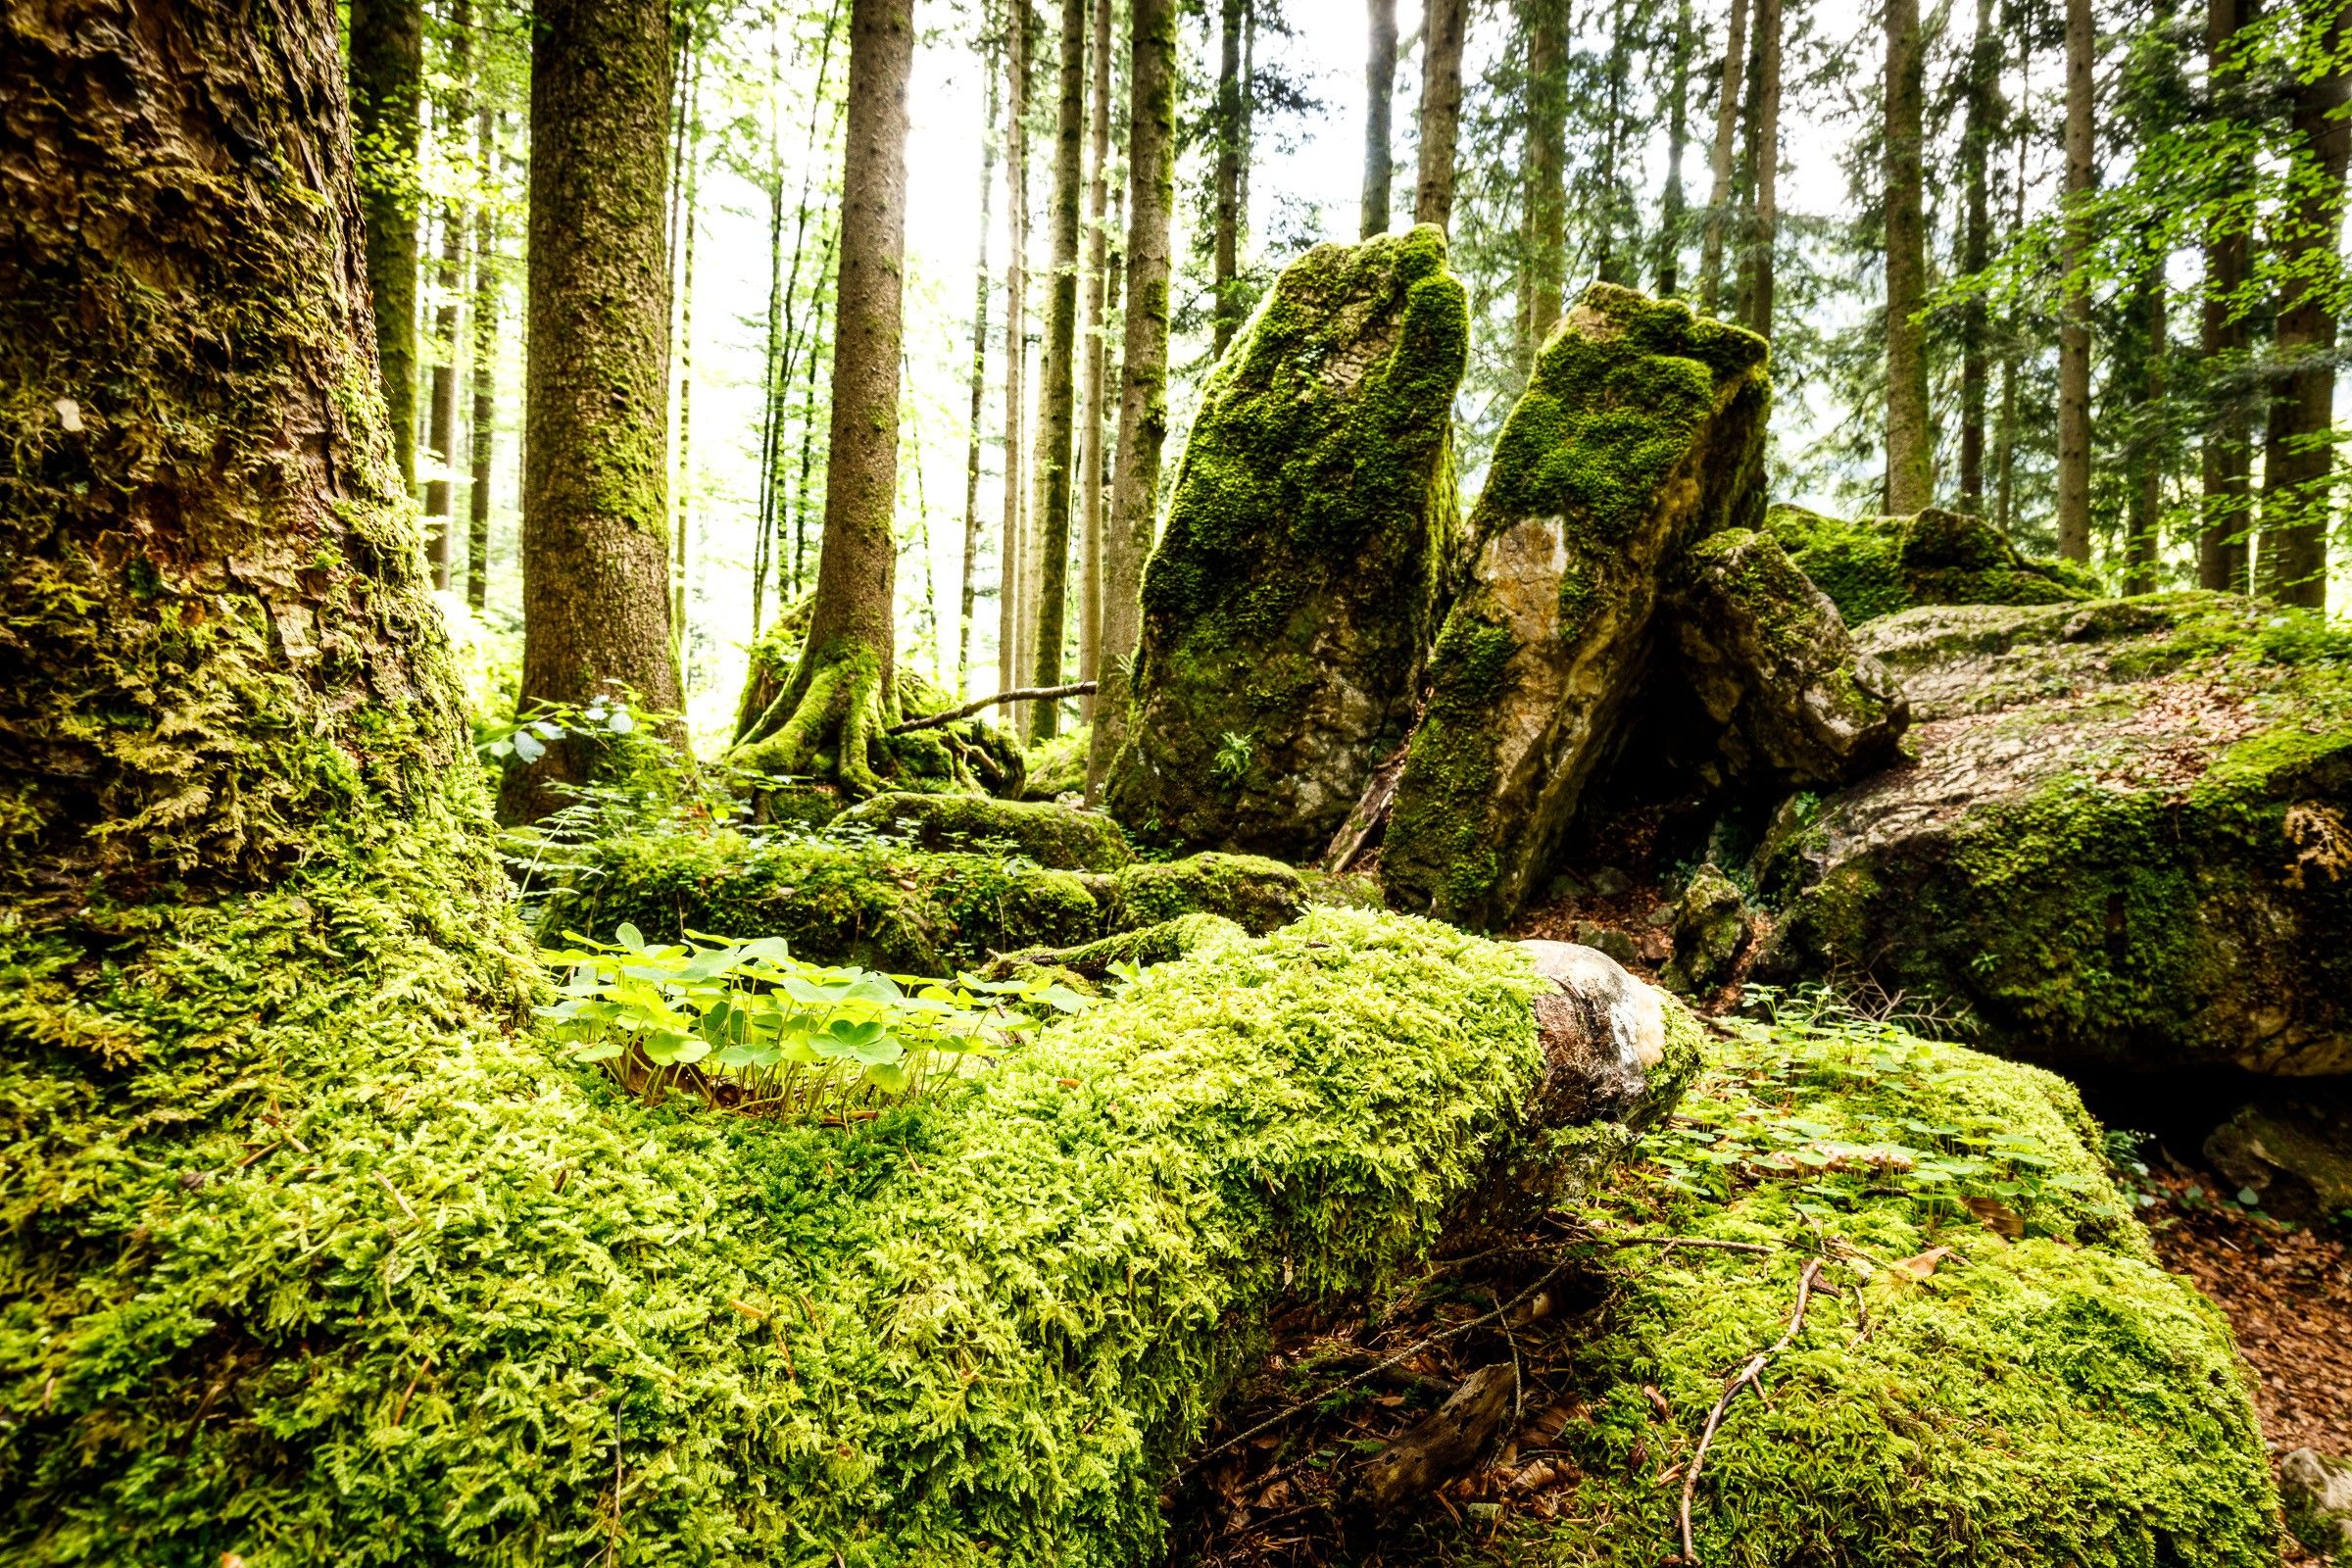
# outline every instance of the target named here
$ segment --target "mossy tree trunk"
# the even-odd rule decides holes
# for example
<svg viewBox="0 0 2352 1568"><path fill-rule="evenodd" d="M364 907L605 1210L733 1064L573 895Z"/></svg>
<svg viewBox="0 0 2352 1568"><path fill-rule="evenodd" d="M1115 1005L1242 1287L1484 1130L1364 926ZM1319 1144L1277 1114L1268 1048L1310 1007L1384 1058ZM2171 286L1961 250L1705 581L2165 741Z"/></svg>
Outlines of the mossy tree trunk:
<svg viewBox="0 0 2352 1568"><path fill-rule="evenodd" d="M2230 396L2216 409L2201 442L2202 514L2198 544L2198 586L2208 589L2245 591L2249 557L2245 536L2251 517L2251 421L2242 397ZM2227 374L2246 354L2251 336L2243 303L2237 297L2251 274L2252 245L2249 227L2238 221L2217 226L2204 245L2205 279L2200 344L2208 375ZM2253 0L2209 0L2207 18L2208 93L2215 115L2235 118L2245 86L2239 35ZM2242 159L2227 169L2231 186L2242 189L2252 172Z"/></svg>
<svg viewBox="0 0 2352 1568"><path fill-rule="evenodd" d="M1037 588L1033 658L1029 671L1035 686L1061 685L1067 621L1068 566L1072 517L1080 228L1086 129L1086 46L1090 24L1089 0L1061 0L1055 154L1050 208L1053 275L1048 305L1035 461ZM1058 730L1058 704L1031 704L1029 732L1034 739L1052 738Z"/></svg>
<svg viewBox="0 0 2352 1568"><path fill-rule="evenodd" d="M1462 60L1468 24L1468 0L1428 0L1423 28L1423 87L1419 113L1419 147L1414 221L1447 228L1454 197L1456 149L1462 91Z"/></svg>
<svg viewBox="0 0 2352 1568"><path fill-rule="evenodd" d="M1090 111L1091 170L1088 191L1088 256L1082 340L1084 359L1078 464L1080 499L1075 509L1081 534L1077 678L1082 681L1099 679L1102 604L1102 563L1105 472L1104 407L1108 352L1104 313L1115 297L1108 238L1108 181L1112 96L1112 0L1092 0L1092 102ZM1094 698L1082 698L1081 714L1091 720Z"/></svg>
<svg viewBox="0 0 2352 1568"><path fill-rule="evenodd" d="M349 84L357 161L366 209L365 243L376 346L396 467L405 484L415 484L416 343L419 116L422 98L422 9L420 0L351 0L349 26Z"/></svg>
<svg viewBox="0 0 2352 1568"><path fill-rule="evenodd" d="M1886 0L1885 162L1886 439L1886 513L1897 515L1912 515L1933 502L1933 436L1930 423L1926 331L1921 316L1926 290L1926 237L1923 205L1924 54L1917 0Z"/></svg>
<svg viewBox="0 0 2352 1568"><path fill-rule="evenodd" d="M524 648L519 704L581 704L618 682L653 710L674 713L682 705L670 617L666 435L670 279L664 239L674 44L666 0L543 0L533 24L529 171L528 320L522 542ZM594 759L585 742L551 743L545 759L508 773L501 808L513 819L535 819L564 803L561 786L588 778Z"/></svg>
<svg viewBox="0 0 2352 1568"><path fill-rule="evenodd" d="M996 69L997 39L983 39L983 70L988 81L981 139L980 213L974 292L973 344L969 379L964 530L961 555L955 692L959 701L968 695L980 535L979 495L982 466L982 438L991 286L989 259L1001 79Z"/></svg>
<svg viewBox="0 0 2352 1568"><path fill-rule="evenodd" d="M427 556L436 589L448 590L464 566L456 532L456 469L459 421L459 346L460 301L464 286L466 217L460 202L445 202L440 211L441 246L436 278L439 300L435 311L429 430L433 474L425 486ZM470 71L472 36L470 0L452 0L447 13L452 82L438 113L437 134L454 145L460 128L470 117Z"/></svg>
<svg viewBox="0 0 2352 1568"><path fill-rule="evenodd" d="M1724 54L1720 66L1711 166L1710 196L1702 241L1697 308L1710 316L1719 310L1727 234L1731 228L1736 142L1747 47L1748 0L1731 0Z"/></svg>
<svg viewBox="0 0 2352 1568"><path fill-rule="evenodd" d="M1398 30L1396 0L1367 0L1368 36L1366 73L1367 98L1365 162L1361 196L1359 237L1367 239L1388 231L1391 219L1391 192L1394 176L1392 122L1398 45Z"/></svg>
<svg viewBox="0 0 2352 1568"><path fill-rule="evenodd" d="M1966 107L1961 148L1963 202L1960 270L1965 274L1981 273L1990 260L1988 169L1994 136L2001 43L1994 29L1993 0L1977 0L1974 35L1964 84ZM1959 329L1961 354L1957 508L1964 513L1982 515L1984 510L1984 466L1988 373L1988 310L1983 294L1972 294L1962 303Z"/></svg>
<svg viewBox="0 0 2352 1568"><path fill-rule="evenodd" d="M1159 474L1167 422L1166 390L1170 323L1169 289L1175 175L1178 39L1175 0L1131 0L1129 76L1129 206L1120 404L1110 513L1104 534L1101 676L1087 768L1089 800L1098 795L1128 725L1132 661L1141 633L1140 592L1144 562L1152 549Z"/></svg>
<svg viewBox="0 0 2352 1568"><path fill-rule="evenodd" d="M496 112L486 101L477 110L478 193L473 218L473 285L471 334L471 401L468 451L470 466L466 582L466 603L477 612L486 606L490 538L492 470L497 412L497 365L501 309L501 272L497 254L499 229L492 187L497 175Z"/></svg>
<svg viewBox="0 0 2352 1568"><path fill-rule="evenodd" d="M2066 0L2065 19L2064 200L2067 206L2060 309L2058 394L2057 542L2061 558L2085 564L2090 558L2090 340L2089 216L2082 210L2089 199L2093 180L2092 78L2094 38L2090 0Z"/></svg>
<svg viewBox="0 0 2352 1568"><path fill-rule="evenodd" d="M1004 485L999 592L999 690L1008 690L1020 685L1024 557L1025 378L1027 352L1027 289L1028 199L1026 120L1030 93L1030 0L1006 0L1006 79L1005 129L1008 241L1004 389ZM1022 719L1014 717L1016 732Z"/></svg>
<svg viewBox="0 0 2352 1568"><path fill-rule="evenodd" d="M842 785L865 794L882 787L873 760L897 712L894 659L895 537L909 79L914 49L910 0L853 0L841 236L823 538L809 629L796 675L733 756L742 764L778 775L829 771Z"/></svg>

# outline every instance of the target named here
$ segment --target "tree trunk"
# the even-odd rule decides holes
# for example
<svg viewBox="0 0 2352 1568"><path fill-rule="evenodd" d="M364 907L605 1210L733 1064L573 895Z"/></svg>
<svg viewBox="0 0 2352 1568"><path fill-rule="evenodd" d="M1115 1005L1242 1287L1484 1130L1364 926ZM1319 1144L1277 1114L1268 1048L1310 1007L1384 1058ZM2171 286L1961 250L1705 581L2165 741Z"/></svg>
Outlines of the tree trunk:
<svg viewBox="0 0 2352 1568"><path fill-rule="evenodd" d="M433 473L425 487L427 557L435 589L450 589L455 550L455 471L458 459L460 302L464 287L464 214L458 203L451 200L440 210L441 247L436 281L439 301L435 314L429 416L429 444ZM440 116L448 129L443 139L455 142L455 129L470 118L469 87L471 37L470 0L452 0L448 16L453 82Z"/></svg>
<svg viewBox="0 0 2352 1568"><path fill-rule="evenodd" d="M2249 590L2247 534L2252 522L2251 453L2252 422L2242 391L2225 391L2201 441L2202 513L2198 544L2198 583L2201 588L2244 592ZM2204 248L2205 280L2200 343L2208 383L2242 373L2251 338L2240 295L2248 282L2251 264L2250 220L2240 216L2210 232ZM2213 115L2237 119L2245 82L2239 34L2253 11L2251 0L2209 0L2207 16L2208 82ZM2242 160L2229 170L2233 187L2242 193L2254 171Z"/></svg>
<svg viewBox="0 0 2352 1568"><path fill-rule="evenodd" d="M1704 314L1717 314L1720 300L1726 238L1732 214L1734 161L1747 47L1748 0L1731 0L1726 46L1720 72L1711 166L1710 197L1701 245L1699 307Z"/></svg>
<svg viewBox="0 0 2352 1568"><path fill-rule="evenodd" d="M1028 207L1026 119L1029 97L1030 0L1008 0L1007 15L1006 172L1009 253L1006 283L1004 476L999 596L999 690L1009 690L1021 684L1022 596L1024 542L1025 465L1026 259ZM1016 713L1010 719L1017 734L1025 720Z"/></svg>
<svg viewBox="0 0 2352 1568"><path fill-rule="evenodd" d="M1621 249L1617 242L1620 229L1632 214L1623 168L1629 139L1626 107L1631 59L1626 0L1617 0L1611 9L1610 45L1605 64L1602 143L1598 175L1599 205L1594 274L1601 280L1629 287L1632 280L1632 249Z"/></svg>
<svg viewBox="0 0 2352 1568"><path fill-rule="evenodd" d="M784 361L783 167L781 161L782 69L778 23L771 19L768 52L767 105L763 189L767 204L768 283L763 345L763 404L751 582L751 636L756 643L764 623L765 585L780 542L781 492L779 461L790 379ZM806 238L805 228L796 235L796 254Z"/></svg>
<svg viewBox="0 0 2352 1568"><path fill-rule="evenodd" d="M2090 0L2066 0L2065 202L2067 206L2060 313L2057 504L2057 546L2062 559L2082 563L2089 561L2090 371L2089 367L2091 319L2088 268L2090 236L2083 207L2089 199L2093 179L2092 73L2093 37Z"/></svg>
<svg viewBox="0 0 2352 1568"><path fill-rule="evenodd" d="M422 0L351 0L349 89L359 173L366 209L365 241L368 276L373 308L374 333L396 467L410 487L416 475L418 145L422 83Z"/></svg>
<svg viewBox="0 0 2352 1568"><path fill-rule="evenodd" d="M794 495L794 515L789 567L789 600L798 601L808 579L804 564L808 541L808 519L814 505L811 496L815 420L815 401L821 346L825 340L827 313L834 295L822 287L822 280L832 276L840 236L837 222L829 225L818 266L814 322L808 339L808 352L802 358L803 391L801 416L802 438Z"/></svg>
<svg viewBox="0 0 2352 1568"><path fill-rule="evenodd" d="M666 451L669 293L664 235L673 36L664 0L541 0L533 29L528 260L528 346L523 495L524 657L518 706L581 704L618 684L651 710L675 714L682 706L670 622ZM589 777L588 744L565 737L533 765L510 769L501 806L512 820L534 820L563 803L558 787Z"/></svg>
<svg viewBox="0 0 2352 1568"><path fill-rule="evenodd" d="M1212 356L1221 359L1243 318L1238 278L1243 97L1242 67L1244 0L1219 0L1220 40L1214 121L1214 223L1212 239Z"/></svg>
<svg viewBox="0 0 2352 1568"><path fill-rule="evenodd" d="M497 255L499 230L494 191L498 180L495 111L486 102L477 110L477 155L480 189L474 213L471 351L472 401L468 443L470 470L466 563L466 601L476 612L486 607L490 538L492 465L497 405L497 372L502 276Z"/></svg>
<svg viewBox="0 0 2352 1568"><path fill-rule="evenodd" d="M1175 0L1132 0L1130 26L1129 214L1120 410L1110 515L1104 538L1102 664L1088 760L1088 797L1095 800L1127 727L1130 662L1141 634L1140 588L1144 562L1152 547L1161 454L1167 425L1166 391L1169 325L1170 227L1174 204L1178 41Z"/></svg>
<svg viewBox="0 0 2352 1568"><path fill-rule="evenodd" d="M1527 140L1525 157L1529 254L1526 264L1526 301L1521 316L1517 365L1522 383L1530 373L1536 357L1560 317L1565 276L1565 149L1567 95L1567 7L1558 0L1533 0L1527 8Z"/></svg>
<svg viewBox="0 0 2352 1568"><path fill-rule="evenodd" d="M1993 0L1977 0L1975 29L1966 81L1966 111L1961 150L1964 214L1960 268L1964 275L1981 275L1990 261L1988 167L1992 148L2001 42L1994 30ZM1960 315L1961 360L1958 510L1981 516L1984 510L1984 466L1988 377L1988 313L1982 293L1971 293L1963 302Z"/></svg>
<svg viewBox="0 0 2352 1568"><path fill-rule="evenodd" d="M2013 538L2015 522L2016 454L2019 423L2021 324L2019 308L2013 302L2007 310L2003 343L2001 410L1995 439L1994 466L1995 484L1994 523L2003 538ZM2014 164L2010 185L2009 240L2012 244L2024 230L2031 129L2026 114L2014 116L2013 138ZM2022 100L2032 81L2032 34L2028 30L2019 40L2019 94Z"/></svg>
<svg viewBox="0 0 2352 1568"><path fill-rule="evenodd" d="M1927 283L1922 180L1924 68L1917 0L1886 0L1885 168L1887 512L1897 515L1914 515L1933 502L1933 465L1925 328L1920 317Z"/></svg>
<svg viewBox="0 0 2352 1568"><path fill-rule="evenodd" d="M955 690L959 701L969 696L970 658L976 594L976 562L980 538L980 517L977 510L982 466L982 436L990 297L989 252L998 118L1001 106L1000 78L996 69L996 43L985 45L983 67L988 82L981 136L980 214L975 284L967 438L965 509L960 567L960 584Z"/></svg>
<svg viewBox="0 0 2352 1568"><path fill-rule="evenodd" d="M1367 97L1365 161L1360 208L1360 238L1370 238L1389 231L1393 176L1392 124L1398 42L1396 0L1367 0L1368 35L1366 75Z"/></svg>
<svg viewBox="0 0 2352 1568"><path fill-rule="evenodd" d="M1090 0L1062 0L1055 155L1050 205L1053 274L1048 306L1034 466L1037 611L1030 674L1035 687L1061 685L1067 619L1068 568L1073 508L1073 465L1079 245L1087 124L1085 51L1090 23ZM1049 739L1058 731L1058 704L1031 704L1030 736Z"/></svg>
<svg viewBox="0 0 2352 1568"><path fill-rule="evenodd" d="M1687 202L1683 168L1689 141L1689 105L1693 38L1690 0L1680 0L1671 40L1667 178L1662 200L1654 273L1659 297L1672 297L1680 291L1680 264L1687 220Z"/></svg>
<svg viewBox="0 0 2352 1568"><path fill-rule="evenodd" d="M1752 152L1755 185L1754 222L1747 255L1744 322L1751 330L1770 338L1773 323L1777 236L1777 182L1779 160L1779 126L1782 81L1782 0L1758 0L1755 143Z"/></svg>
<svg viewBox="0 0 2352 1568"><path fill-rule="evenodd" d="M1443 229L1449 226L1455 187L1456 144L1462 92L1461 72L1468 22L1468 0L1428 0L1423 30L1423 88L1419 114L1419 155L1414 214L1415 223L1433 222Z"/></svg>
<svg viewBox="0 0 2352 1568"><path fill-rule="evenodd" d="M1103 407L1107 354L1104 314L1109 295L1108 163L1110 154L1112 0L1094 0L1092 25L1091 174L1088 191L1088 259L1081 343L1084 361L1080 420L1079 471L1080 573L1077 680L1098 679L1105 455ZM1091 719L1092 697L1081 700L1081 715Z"/></svg>
<svg viewBox="0 0 2352 1568"><path fill-rule="evenodd" d="M2126 543L2125 594L2144 594L2156 591L2161 539L2163 457L2160 422L2165 390L2165 358L2167 347L2167 307L2162 264L2151 265L2140 277L2134 314L2142 332L2143 385L2133 462L2133 481Z"/></svg>
<svg viewBox="0 0 2352 1568"><path fill-rule="evenodd" d="M678 225L681 256L678 268L676 434L676 472L672 491L674 510L670 570L671 623L682 692L688 684L690 653L687 612L687 575L691 523L693 344L693 314L702 127L699 118L700 53L688 52L689 80L684 93L683 168L674 175L682 186Z"/></svg>
<svg viewBox="0 0 2352 1568"><path fill-rule="evenodd" d="M2352 34L2352 6L2337 4L2317 44L2325 64L2315 75L2298 78L2292 90L2295 192L2277 225L2282 286L2275 340L2284 378L2273 396L2266 441L2260 566L2263 593L2282 604L2324 610L2327 602L2328 542L2333 498L2333 355L2338 323L2332 306L2341 264L2340 243L2348 155L2352 155L2352 125L2343 117L2352 81L2341 65L2348 34Z"/></svg>

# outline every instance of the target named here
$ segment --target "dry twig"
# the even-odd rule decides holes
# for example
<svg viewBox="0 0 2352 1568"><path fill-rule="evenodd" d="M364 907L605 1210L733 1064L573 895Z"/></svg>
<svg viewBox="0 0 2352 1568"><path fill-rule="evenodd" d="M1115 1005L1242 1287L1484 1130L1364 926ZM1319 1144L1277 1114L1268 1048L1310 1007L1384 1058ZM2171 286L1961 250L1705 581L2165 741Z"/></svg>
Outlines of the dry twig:
<svg viewBox="0 0 2352 1568"><path fill-rule="evenodd" d="M1700 1562L1695 1549L1691 1520L1692 1503L1703 1461L1737 1393L1745 1386L1762 1397L1760 1375L1770 1358L1788 1348L1802 1330L1808 1301L1823 1263L1818 1257L1809 1259L1801 1275L1794 1308L1787 1331L1772 1346L1750 1357L1725 1384L1724 1391L1710 1413L1685 1477L1680 1507L1683 1563L1693 1566Z"/></svg>

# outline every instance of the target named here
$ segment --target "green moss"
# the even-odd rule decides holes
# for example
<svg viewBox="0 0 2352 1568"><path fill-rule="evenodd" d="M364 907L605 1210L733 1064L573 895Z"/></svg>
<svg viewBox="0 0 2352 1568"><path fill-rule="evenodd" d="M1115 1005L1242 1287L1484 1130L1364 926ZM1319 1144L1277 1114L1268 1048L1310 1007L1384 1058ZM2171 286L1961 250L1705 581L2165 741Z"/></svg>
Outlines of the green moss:
<svg viewBox="0 0 2352 1568"><path fill-rule="evenodd" d="M2074 564L2026 558L1983 520L1932 508L1911 517L1868 517L1848 522L1788 504L1771 507L1764 524L1807 575L1837 604L1849 625L1921 605L1961 604L2037 605L2086 600L2099 593L2095 580Z"/></svg>
<svg viewBox="0 0 2352 1568"><path fill-rule="evenodd" d="M1499 876L1499 856L1486 831L1485 814L1495 785L1494 756L1487 730L1518 643L1510 629L1464 612L1447 618L1432 663L1441 672L1414 739L1383 849L1381 867L1382 886L1404 907L1417 898L1421 910L1478 908Z"/></svg>
<svg viewBox="0 0 2352 1568"><path fill-rule="evenodd" d="M1023 797L1030 800L1052 802L1065 795L1084 793L1093 729L1091 724L1084 724L1035 744L1025 752Z"/></svg>
<svg viewBox="0 0 2352 1568"><path fill-rule="evenodd" d="M1113 871L1133 858L1117 824L1105 816L1049 803L1015 803L969 795L888 793L864 801L836 819L841 828L861 828L897 837L924 851L964 850L1016 854L1049 869Z"/></svg>

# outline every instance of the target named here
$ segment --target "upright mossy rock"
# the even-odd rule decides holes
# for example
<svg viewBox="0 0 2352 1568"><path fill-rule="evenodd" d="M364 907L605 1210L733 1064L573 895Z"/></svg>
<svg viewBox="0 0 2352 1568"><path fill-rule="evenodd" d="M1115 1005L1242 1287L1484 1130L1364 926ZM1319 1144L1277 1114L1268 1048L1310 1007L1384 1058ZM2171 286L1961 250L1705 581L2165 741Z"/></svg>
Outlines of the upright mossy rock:
<svg viewBox="0 0 2352 1568"><path fill-rule="evenodd" d="M1466 362L1467 315L1463 286L1446 272L1444 234L1429 224L1354 246L1321 245L1291 266L1211 376L1177 471L1163 534L1145 570L1131 726L1106 779L1106 808L1142 839L1164 844L1249 851L1299 861L1315 858L1349 810L1373 766L1404 740L1459 530L1449 442L1451 403Z"/></svg>
<svg viewBox="0 0 2352 1568"><path fill-rule="evenodd" d="M1405 764L1380 863L1384 887L1396 906L1489 927L1508 918L1540 884L1594 771L1615 742L1659 640L1655 612L1663 583L1684 550L1719 528L1754 525L1762 509L1762 451L1768 398L1765 341L1741 329L1694 316L1688 306L1598 283L1588 290L1540 356L1530 385L1506 422L1470 526L1477 554L1470 583L1450 612L1434 655L1428 707Z"/></svg>
<svg viewBox="0 0 2352 1568"><path fill-rule="evenodd" d="M1102 814L1044 802L1010 802L975 795L892 792L870 798L835 818L836 829L858 829L898 837L924 851L1007 849L1048 869L1116 871L1134 858L1117 824Z"/></svg>
<svg viewBox="0 0 2352 1568"><path fill-rule="evenodd" d="M1869 623L1857 638L1901 679L1920 719L1908 738L1917 760L1823 800L1801 795L1786 807L1760 860L1764 894L1782 911L1763 967L1768 974L1872 978L1888 991L1939 999L1970 1018L1988 1047L2071 1066L2230 1064L2260 1072L2301 1075L2352 1071L2352 635L2312 616L2223 595L2183 593L2075 606L1922 608Z"/></svg>
<svg viewBox="0 0 2352 1568"><path fill-rule="evenodd" d="M2028 558L1982 517L1931 508L1913 516L1874 516L1847 521L1790 505L1776 505L1768 512L1764 526L1788 550L1792 560L1837 605L1849 625L1922 605L2036 605L2086 600L2098 595L2098 583L2085 569L2071 563Z"/></svg>

